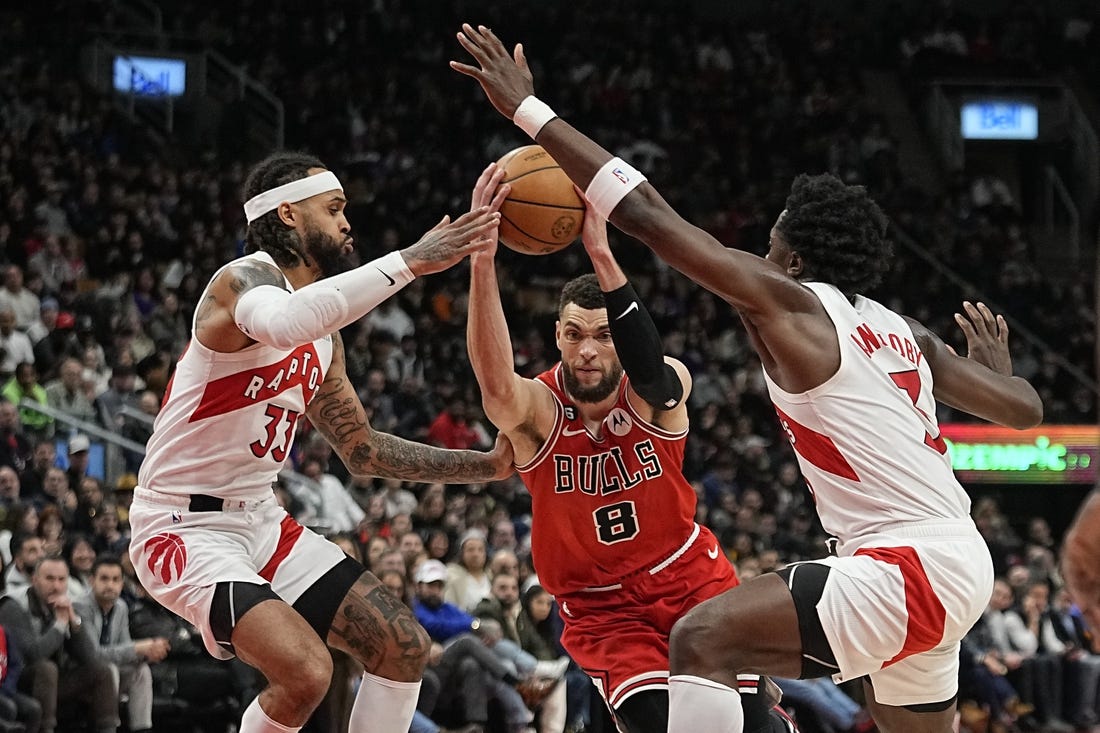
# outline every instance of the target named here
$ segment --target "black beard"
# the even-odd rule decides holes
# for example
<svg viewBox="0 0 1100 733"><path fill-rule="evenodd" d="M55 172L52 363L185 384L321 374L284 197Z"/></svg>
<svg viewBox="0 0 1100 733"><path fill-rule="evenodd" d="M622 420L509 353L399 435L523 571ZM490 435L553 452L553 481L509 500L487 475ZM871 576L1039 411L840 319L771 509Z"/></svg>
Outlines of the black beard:
<svg viewBox="0 0 1100 733"><path fill-rule="evenodd" d="M321 272L321 277L329 277L352 269L359 264L357 252L353 251L347 255L343 253L343 242L338 242L332 237L326 233L308 226L304 229L303 244L304 254L315 263Z"/></svg>
<svg viewBox="0 0 1100 733"><path fill-rule="evenodd" d="M570 396L575 402L595 404L601 402L612 394L618 387L622 377L623 371L620 364L615 364L608 374L604 375L598 383L590 388L581 385L571 367L563 361L562 366L563 377L566 389Z"/></svg>

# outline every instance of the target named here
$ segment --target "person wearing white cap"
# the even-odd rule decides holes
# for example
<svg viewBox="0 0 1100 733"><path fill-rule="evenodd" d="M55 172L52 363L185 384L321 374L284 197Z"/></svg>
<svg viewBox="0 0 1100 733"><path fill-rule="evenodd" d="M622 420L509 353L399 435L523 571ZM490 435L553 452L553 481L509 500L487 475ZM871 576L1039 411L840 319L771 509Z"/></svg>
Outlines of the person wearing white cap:
<svg viewBox="0 0 1100 733"><path fill-rule="evenodd" d="M346 372L340 331L419 276L444 270L489 244L484 234L497 225L499 201L451 220L446 216L416 243L354 268L354 248L341 181L316 158L298 153L278 153L255 165L245 184L246 255L220 268L201 295L194 316L192 339L178 365L148 443L129 515L132 529L131 558L144 588L162 604L199 627L208 651L224 660L235 655L260 670L269 684L244 712L239 733L299 731L328 689L333 666L326 644L353 655L366 669L350 714L351 733L408 731L429 649L429 639L410 612L388 594L376 578L334 544L300 525L280 507L270 487L290 452L297 423L303 415L324 435L355 477L383 476L432 482L463 483L501 478L512 473L510 444L501 439L490 453L445 450L407 441L373 430Z"/></svg>

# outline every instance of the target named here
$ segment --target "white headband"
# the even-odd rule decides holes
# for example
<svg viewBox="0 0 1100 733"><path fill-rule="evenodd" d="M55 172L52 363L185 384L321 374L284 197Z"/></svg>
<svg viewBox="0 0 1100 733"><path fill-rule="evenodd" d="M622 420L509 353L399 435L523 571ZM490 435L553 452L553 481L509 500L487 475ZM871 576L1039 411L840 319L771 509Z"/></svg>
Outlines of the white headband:
<svg viewBox="0 0 1100 733"><path fill-rule="evenodd" d="M244 205L244 210L248 224L267 213L274 210L283 202L295 203L319 194L334 190L343 191L342 185L334 173L327 171L321 173L304 177L263 192L248 200Z"/></svg>

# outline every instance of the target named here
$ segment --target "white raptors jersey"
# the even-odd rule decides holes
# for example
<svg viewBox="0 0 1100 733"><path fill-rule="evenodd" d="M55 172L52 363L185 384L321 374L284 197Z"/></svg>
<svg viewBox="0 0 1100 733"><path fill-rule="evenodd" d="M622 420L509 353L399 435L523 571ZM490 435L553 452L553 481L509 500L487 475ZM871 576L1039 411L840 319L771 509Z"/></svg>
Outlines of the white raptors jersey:
<svg viewBox="0 0 1100 733"><path fill-rule="evenodd" d="M332 338L328 336L288 351L257 343L234 354L213 352L193 337L180 359L169 384L138 476L141 488L172 494L201 493L225 498L251 496L270 487L287 456L294 437L296 424L322 383L332 359ZM260 251L244 258L275 264L269 255Z"/></svg>
<svg viewBox="0 0 1100 733"><path fill-rule="evenodd" d="M840 347L840 364L836 373L823 384L805 393L792 394L781 389L764 373L770 395L811 491L824 529L843 541L902 522L944 519L969 519L970 500L955 477L936 421L932 374L906 320L875 301L857 295L854 305L834 286L821 283L805 283L821 301L835 327Z"/></svg>

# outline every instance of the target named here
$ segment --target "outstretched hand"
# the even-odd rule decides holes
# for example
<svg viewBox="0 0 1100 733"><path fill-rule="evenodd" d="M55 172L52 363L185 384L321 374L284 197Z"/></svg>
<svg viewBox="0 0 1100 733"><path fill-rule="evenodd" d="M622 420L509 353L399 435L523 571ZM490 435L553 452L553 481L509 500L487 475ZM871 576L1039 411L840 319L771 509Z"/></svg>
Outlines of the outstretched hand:
<svg viewBox="0 0 1100 733"><path fill-rule="evenodd" d="M968 301L964 301L963 308L965 315L957 313L953 316L966 337L968 353L966 357L986 366L995 372L1007 376L1012 376L1011 358L1007 342L1009 330L1004 317L1000 315L995 316L984 303L979 302L976 306Z"/></svg>
<svg viewBox="0 0 1100 733"><path fill-rule="evenodd" d="M490 213L497 213L511 190L510 184L500 184L507 171L493 161L483 170L474 187L471 200L471 212L486 207ZM495 227L483 235L488 241L486 248L480 253L491 257L495 255L498 241L499 227Z"/></svg>
<svg viewBox="0 0 1100 733"><path fill-rule="evenodd" d="M447 215L415 244L403 250L402 255L410 270L417 276L439 272L452 266L467 256L486 250L491 244L495 245L495 231L499 224L500 212L490 211L488 206L481 206L461 216L452 222Z"/></svg>
<svg viewBox="0 0 1100 733"><path fill-rule="evenodd" d="M459 42L481 67L451 61L450 66L457 71L475 79L480 83L486 95L495 108L508 119L512 119L519 104L534 92L532 76L523 52L522 44L517 44L510 56L503 44L488 27L480 25L476 28L465 22L457 36Z"/></svg>

